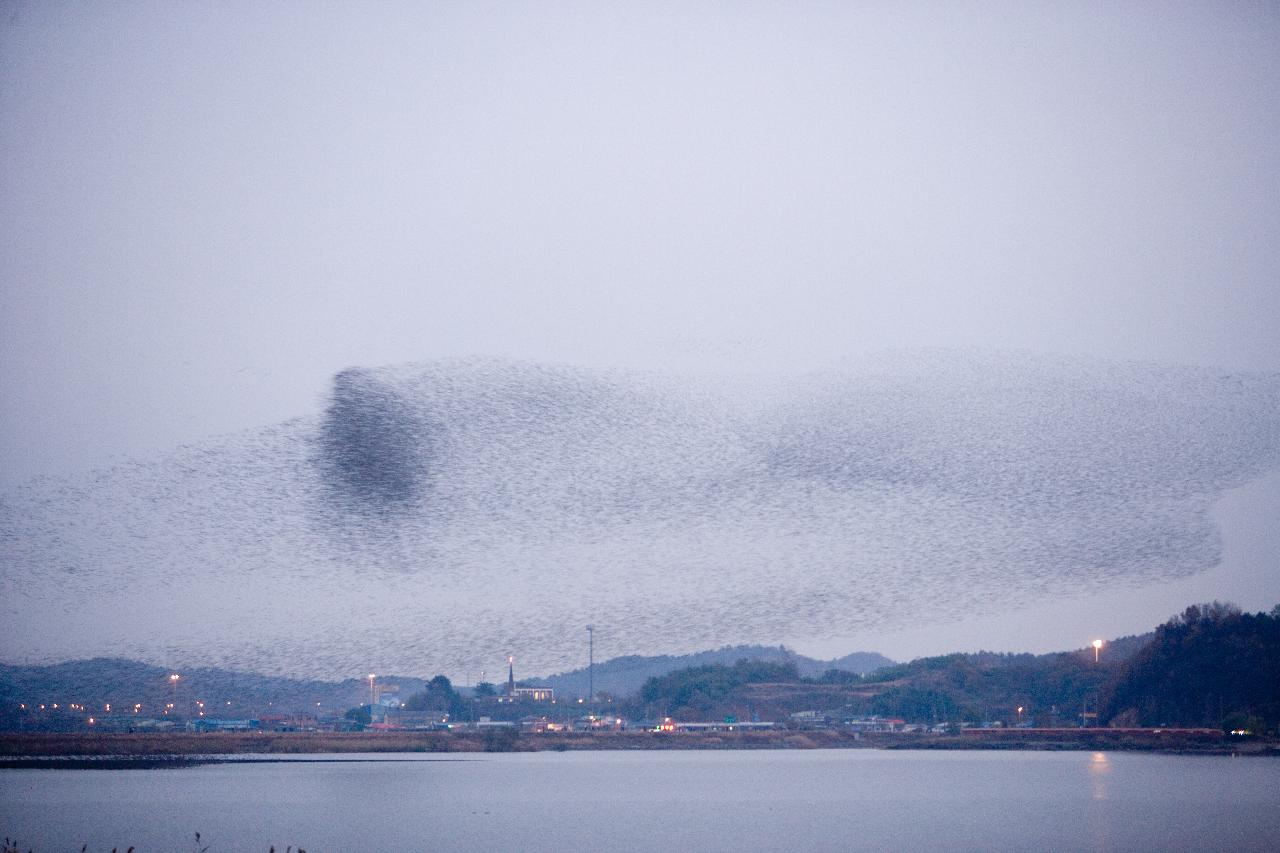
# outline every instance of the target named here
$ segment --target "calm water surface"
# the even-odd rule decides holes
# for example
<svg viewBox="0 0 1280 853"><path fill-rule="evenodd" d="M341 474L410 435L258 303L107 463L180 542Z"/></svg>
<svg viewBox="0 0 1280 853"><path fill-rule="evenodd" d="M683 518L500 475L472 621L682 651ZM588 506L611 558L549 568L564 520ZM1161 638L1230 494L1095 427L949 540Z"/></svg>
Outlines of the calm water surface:
<svg viewBox="0 0 1280 853"><path fill-rule="evenodd" d="M286 763L228 764L157 770L0 770L0 831L41 852L135 846L139 852L190 850L197 829L213 853L303 846L311 853L326 851L550 851L925 850L1280 850L1280 761L1258 758L1158 756L1118 753L836 751L569 753L447 756L342 756L352 762L301 760Z"/></svg>

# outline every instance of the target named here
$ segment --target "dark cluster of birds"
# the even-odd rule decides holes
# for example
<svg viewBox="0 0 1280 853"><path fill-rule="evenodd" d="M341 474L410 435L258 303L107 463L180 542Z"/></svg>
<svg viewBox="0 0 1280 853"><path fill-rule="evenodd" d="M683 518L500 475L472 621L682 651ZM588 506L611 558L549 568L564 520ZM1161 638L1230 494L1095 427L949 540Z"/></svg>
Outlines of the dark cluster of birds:
<svg viewBox="0 0 1280 853"><path fill-rule="evenodd" d="M31 661L114 654L170 665L204 665L333 678L376 670L494 677L510 652L525 672L560 670L582 658L583 626L594 621L603 654L678 653L735 642L842 636L911 621L948 619L1117 583L1137 586L1202 571L1219 561L1220 541L1208 511L1219 495L1280 465L1280 376L1018 354L938 350L885 354L798 376L690 376L486 360L453 360L339 373L322 414L209 441L75 478L35 480L0 497L0 580L13 624L4 641L4 658Z"/></svg>

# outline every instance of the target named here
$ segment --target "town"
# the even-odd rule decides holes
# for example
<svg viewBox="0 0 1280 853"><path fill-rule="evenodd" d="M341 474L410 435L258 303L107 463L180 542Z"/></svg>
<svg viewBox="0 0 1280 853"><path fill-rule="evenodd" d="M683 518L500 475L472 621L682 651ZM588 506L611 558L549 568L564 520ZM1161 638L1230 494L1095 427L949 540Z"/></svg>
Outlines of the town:
<svg viewBox="0 0 1280 853"><path fill-rule="evenodd" d="M847 701L878 682L864 680L861 674L830 670L823 677L827 683L806 684L792 664L740 659L731 666L694 667L649 679L636 695L620 696L593 687L594 660L588 665L588 690L582 695L565 695L549 684L516 679L514 656L507 656L505 682L499 685L485 681L458 688L443 674L429 680L382 678L371 672L361 680L364 696L350 708L328 695L313 702L296 696L284 700L209 695L209 678L193 680L178 672L150 676L148 701L117 697L110 701L67 701L19 702L6 728L22 731L74 731L104 733L229 732L324 733L457 732L512 731L531 734L587 732L722 733L727 732L840 730L854 735L877 733L944 733L967 729L1034 728L1036 717L1020 705L1010 718L918 721L897 715L855 712ZM682 685L668 698L660 694L675 679L719 678L721 669L740 685L742 696L726 696L712 705L685 702ZM1075 721L1085 726L1096 720L1097 713L1086 709ZM693 691L703 696L715 691L702 684ZM1063 721L1055 713L1052 723L1060 727ZM163 702L156 700L157 690L164 690Z"/></svg>
<svg viewBox="0 0 1280 853"><path fill-rule="evenodd" d="M1253 615L1216 602L1193 606L1146 635L1092 641L1076 650L1050 654L956 654L895 664L875 655L840 659L855 671L797 655L782 647L733 647L681 657L621 658L596 665L591 649L584 669L540 679L517 679L516 657L506 657L502 683L481 680L458 688L444 674L428 679L367 675L342 682L297 681L216 670L168 671L136 662L103 659L42 667L6 667L0 684L0 730L12 733L56 733L92 736L167 734L343 735L345 749L510 749L527 734L519 749L671 746L662 736L681 736L680 745L865 745L863 741L916 743L958 737L962 743L1022 743L1129 737L1148 744L1169 744L1171 735L1243 739L1274 735L1277 723L1274 669L1280 634L1280 609ZM589 741L556 741L555 736L588 735ZM416 742L393 737L429 734Z"/></svg>

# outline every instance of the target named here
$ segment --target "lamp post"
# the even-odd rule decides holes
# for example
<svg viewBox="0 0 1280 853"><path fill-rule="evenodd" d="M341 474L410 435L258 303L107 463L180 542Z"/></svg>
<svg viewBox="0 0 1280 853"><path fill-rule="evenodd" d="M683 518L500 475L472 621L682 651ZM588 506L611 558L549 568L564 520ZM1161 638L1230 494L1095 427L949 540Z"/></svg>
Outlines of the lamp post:
<svg viewBox="0 0 1280 853"><path fill-rule="evenodd" d="M593 624L588 624L586 627L589 639L589 665L588 669L589 675L589 716L594 719L594 696L593 665L594 661L593 650L594 628Z"/></svg>
<svg viewBox="0 0 1280 853"><path fill-rule="evenodd" d="M173 673L168 676L171 685L172 693L172 707L175 713L177 712L177 690L179 681L181 677L178 673Z"/></svg>
<svg viewBox="0 0 1280 853"><path fill-rule="evenodd" d="M375 703L375 684L376 674L370 673L368 676L370 687L370 713L372 719L372 708Z"/></svg>
<svg viewBox="0 0 1280 853"><path fill-rule="evenodd" d="M1095 664L1099 663L1099 653L1104 644L1101 639L1096 639L1091 642L1095 653Z"/></svg>

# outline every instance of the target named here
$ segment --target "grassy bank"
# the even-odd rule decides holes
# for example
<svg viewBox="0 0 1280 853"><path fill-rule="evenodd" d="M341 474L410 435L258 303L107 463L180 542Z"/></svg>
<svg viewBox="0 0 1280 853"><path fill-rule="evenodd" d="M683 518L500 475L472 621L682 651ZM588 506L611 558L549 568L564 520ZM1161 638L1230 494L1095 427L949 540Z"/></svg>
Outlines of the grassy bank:
<svg viewBox="0 0 1280 853"><path fill-rule="evenodd" d="M671 733L638 732L527 734L517 736L514 732L253 733L106 733L102 734L18 733L0 734L0 758L88 756L182 757L256 754L275 755L353 753L441 753L606 750L878 748L889 749L1086 750L1124 750L1216 754L1280 754L1280 744L1273 740L1228 738L1211 730L1154 730L1088 729L1084 730L969 730L957 735L858 734L836 730L755 732Z"/></svg>

